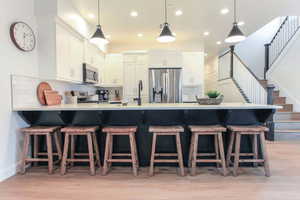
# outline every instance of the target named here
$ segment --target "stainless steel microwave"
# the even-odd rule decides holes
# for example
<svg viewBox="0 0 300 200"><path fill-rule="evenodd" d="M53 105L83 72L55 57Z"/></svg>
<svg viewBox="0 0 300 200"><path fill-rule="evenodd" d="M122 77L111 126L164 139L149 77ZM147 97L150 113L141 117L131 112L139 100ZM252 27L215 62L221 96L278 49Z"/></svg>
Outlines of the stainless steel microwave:
<svg viewBox="0 0 300 200"><path fill-rule="evenodd" d="M86 63L83 63L83 82L89 84L97 84L99 81L99 73L97 68L91 66Z"/></svg>

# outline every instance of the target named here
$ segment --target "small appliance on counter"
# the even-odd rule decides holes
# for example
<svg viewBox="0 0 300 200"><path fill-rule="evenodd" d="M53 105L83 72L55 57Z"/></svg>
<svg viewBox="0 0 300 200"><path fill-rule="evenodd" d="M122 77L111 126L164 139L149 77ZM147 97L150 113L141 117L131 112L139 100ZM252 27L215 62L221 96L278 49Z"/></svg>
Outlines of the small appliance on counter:
<svg viewBox="0 0 300 200"><path fill-rule="evenodd" d="M99 75L98 69L87 64L88 63L83 63L83 82L87 84L96 84L98 83Z"/></svg>
<svg viewBox="0 0 300 200"><path fill-rule="evenodd" d="M98 98L99 102L108 102L109 100L109 90L105 89L100 89L96 91L97 96L98 94L99 100Z"/></svg>

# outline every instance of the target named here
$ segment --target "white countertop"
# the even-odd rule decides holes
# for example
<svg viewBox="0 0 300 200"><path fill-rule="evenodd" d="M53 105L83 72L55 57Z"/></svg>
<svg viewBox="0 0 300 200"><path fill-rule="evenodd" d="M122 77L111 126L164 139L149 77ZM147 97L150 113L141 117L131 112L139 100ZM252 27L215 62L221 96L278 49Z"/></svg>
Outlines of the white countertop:
<svg viewBox="0 0 300 200"><path fill-rule="evenodd" d="M140 106L133 104L128 104L127 106L123 106L119 104L106 104L86 103L81 104L65 104L54 106L33 106L13 108L13 111L63 111L86 110L199 110L204 109L202 110L213 109L280 109L282 106L270 105L264 105L244 103L223 103L219 105L200 105L196 103L166 103L159 104L151 103L145 103Z"/></svg>

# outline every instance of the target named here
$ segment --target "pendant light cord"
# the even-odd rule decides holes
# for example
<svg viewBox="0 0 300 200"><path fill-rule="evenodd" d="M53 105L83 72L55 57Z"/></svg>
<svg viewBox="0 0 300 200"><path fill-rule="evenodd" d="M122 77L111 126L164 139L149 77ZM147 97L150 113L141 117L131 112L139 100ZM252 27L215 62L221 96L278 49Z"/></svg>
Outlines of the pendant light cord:
<svg viewBox="0 0 300 200"><path fill-rule="evenodd" d="M167 24L167 0L165 0L165 21Z"/></svg>
<svg viewBox="0 0 300 200"><path fill-rule="evenodd" d="M98 25L100 25L100 0L98 0Z"/></svg>
<svg viewBox="0 0 300 200"><path fill-rule="evenodd" d="M237 23L236 10L236 0L234 0L234 23Z"/></svg>

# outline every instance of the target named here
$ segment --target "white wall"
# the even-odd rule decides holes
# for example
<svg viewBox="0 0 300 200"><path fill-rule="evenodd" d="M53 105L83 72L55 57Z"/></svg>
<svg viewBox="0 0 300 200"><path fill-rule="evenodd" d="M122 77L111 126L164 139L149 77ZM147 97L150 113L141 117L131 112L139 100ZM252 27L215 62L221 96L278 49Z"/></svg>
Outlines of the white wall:
<svg viewBox="0 0 300 200"><path fill-rule="evenodd" d="M236 53L250 69L254 72L256 76L263 80L264 76L265 54L265 49L264 45L270 42L276 33L281 24L282 20L282 18L278 17L270 22L260 29L252 34L248 36L246 40L236 45L235 50Z"/></svg>
<svg viewBox="0 0 300 200"><path fill-rule="evenodd" d="M294 38L290 41L289 45L285 48L281 55L273 65L271 69L268 71L267 78L279 88L280 92L280 96L284 96L287 97L287 103L290 103L294 105L294 111L300 112L300 68L299 66L300 62L300 58L299 54L300 50L300 32L298 31Z"/></svg>
<svg viewBox="0 0 300 200"><path fill-rule="evenodd" d="M26 53L19 51L13 44L10 39L9 30L11 24L16 21L23 21L30 25L36 33L36 21L34 15L34 0L25 0L27 1L13 0L5 1L1 1L0 16L0 58L1 62L0 85L1 97L0 112L0 126L1 130L0 135L0 181L1 181L15 173L19 163L22 140L18 131L19 128L25 126L24 122L17 114L11 112L11 97L10 74L19 74L31 76L37 76L38 72L37 61L37 50Z"/></svg>
<svg viewBox="0 0 300 200"><path fill-rule="evenodd" d="M232 79L226 79L228 80L219 81L218 86L219 90L224 96L224 101L225 103L238 102L246 102L238 89L235 85Z"/></svg>
<svg viewBox="0 0 300 200"><path fill-rule="evenodd" d="M204 69L204 89L205 93L210 90L217 90L218 88L218 65L219 61L218 57L214 57L206 63L205 62Z"/></svg>

